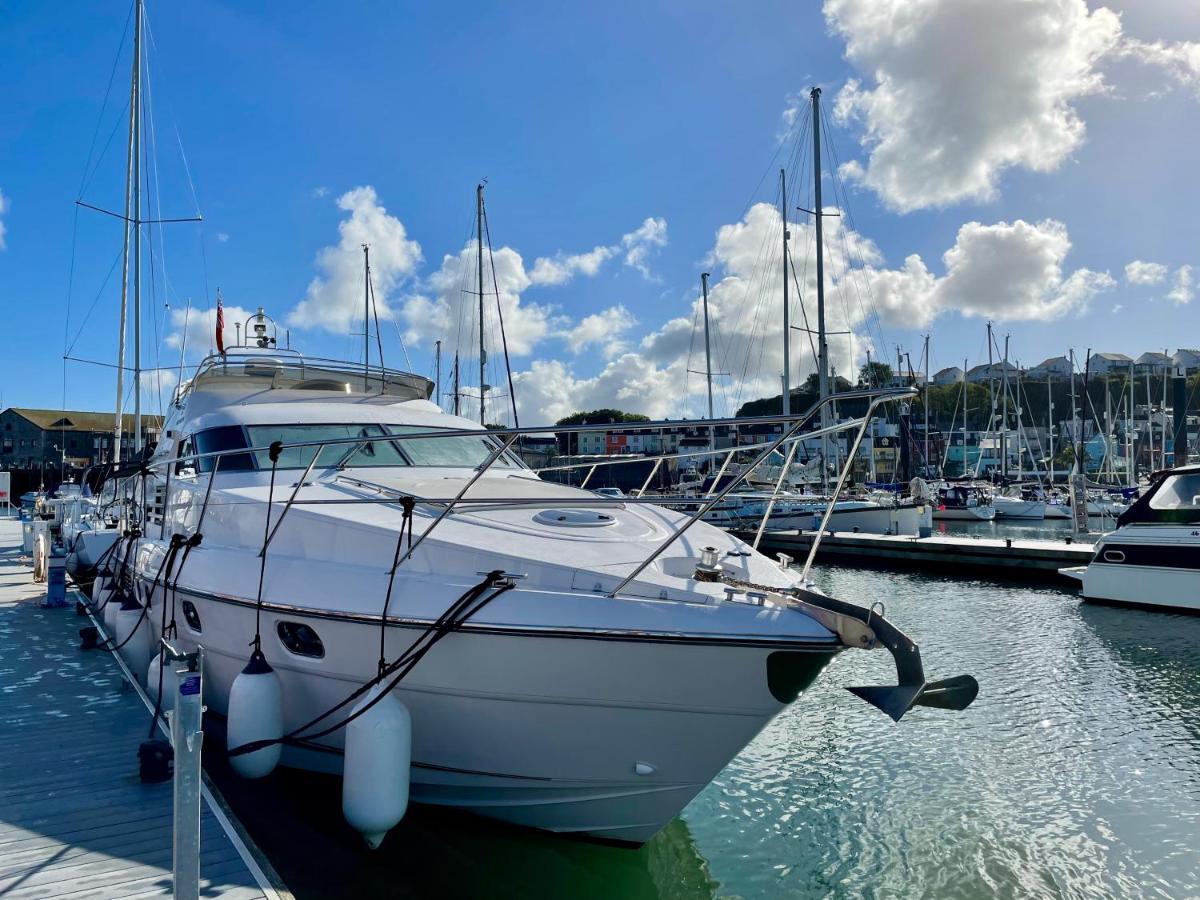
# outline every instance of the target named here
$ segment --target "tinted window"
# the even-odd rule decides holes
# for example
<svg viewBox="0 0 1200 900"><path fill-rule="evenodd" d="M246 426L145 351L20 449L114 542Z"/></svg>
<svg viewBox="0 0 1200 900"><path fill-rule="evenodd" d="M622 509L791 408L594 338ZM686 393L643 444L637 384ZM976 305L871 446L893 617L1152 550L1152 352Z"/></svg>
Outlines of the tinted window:
<svg viewBox="0 0 1200 900"><path fill-rule="evenodd" d="M495 439L485 432L476 435L461 435L396 441L414 466L434 466L464 468L473 468L483 464L496 449ZM405 428L401 426L391 426L390 431L395 434L429 433L437 429L415 428ZM516 467L520 464L509 454L504 454L493 464L498 467Z"/></svg>
<svg viewBox="0 0 1200 900"><path fill-rule="evenodd" d="M339 441L359 437L367 438L385 435L384 429L378 425L333 424L329 425L300 425L248 426L251 445L258 447L268 446L276 440L286 444L322 441ZM409 464L393 441L374 441L357 443L351 441L324 447L316 467L368 467L405 466ZM285 448L279 457L278 468L306 468L319 446ZM257 454L259 469L270 470L271 462L268 453L263 451Z"/></svg>
<svg viewBox="0 0 1200 900"><path fill-rule="evenodd" d="M222 426L199 432L194 439L196 453L203 454L247 448L246 436L241 426ZM235 453L221 456L219 472L238 471L249 471L255 468L252 455ZM199 460L201 472L211 472L216 465L216 457L208 457Z"/></svg>

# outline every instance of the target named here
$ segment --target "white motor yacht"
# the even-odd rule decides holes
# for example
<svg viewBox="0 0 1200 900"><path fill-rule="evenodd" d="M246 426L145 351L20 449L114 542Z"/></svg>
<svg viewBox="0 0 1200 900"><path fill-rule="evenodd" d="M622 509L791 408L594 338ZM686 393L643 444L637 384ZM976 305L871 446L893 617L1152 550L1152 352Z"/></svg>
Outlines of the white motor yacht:
<svg viewBox="0 0 1200 900"><path fill-rule="evenodd" d="M128 553L156 640L165 629L183 649L205 648L205 700L212 714L226 714L231 687L256 642L283 685L283 764L336 774L343 768L343 728L307 732L301 726L337 706L425 635L464 597L486 595L465 620L457 621L393 690L412 716L411 797L416 802L443 804L518 824L637 845L662 828L846 647L886 647L896 659L898 685L850 689L896 719L914 705L965 709L979 689L970 675L927 683L916 646L876 611L827 598L789 569L703 522L641 498L612 498L542 480L504 447L515 432L494 432L445 412L428 400L433 384L420 376L306 358L288 350L250 347L207 359L175 398L149 466L155 503Z"/></svg>
<svg viewBox="0 0 1200 900"><path fill-rule="evenodd" d="M1060 570L1080 581L1082 597L1090 601L1200 613L1200 465L1191 465L1161 473L1147 492L1119 517L1116 530L1101 537L1096 545L1095 555L1087 566Z"/></svg>

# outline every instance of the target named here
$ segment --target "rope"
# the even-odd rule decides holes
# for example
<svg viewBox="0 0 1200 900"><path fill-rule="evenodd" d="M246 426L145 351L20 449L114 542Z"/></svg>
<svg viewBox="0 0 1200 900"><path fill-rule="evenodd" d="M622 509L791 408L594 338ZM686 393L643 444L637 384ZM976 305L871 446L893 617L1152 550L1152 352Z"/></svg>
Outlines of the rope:
<svg viewBox="0 0 1200 900"><path fill-rule="evenodd" d="M403 515L392 566L389 573L389 578L385 601L380 620L380 647L378 665L380 676L386 669L385 652L385 641L387 614L393 590L395 575L400 563L401 554L404 546L406 529L408 549L411 553L412 545L412 524L415 505L415 498L407 496L401 498Z"/></svg>
<svg viewBox="0 0 1200 900"><path fill-rule="evenodd" d="M282 441L275 441L270 446L268 452L272 464L265 524L263 547L260 556L260 571L256 603L255 628L255 636L251 644L255 653L261 652L261 623L262 597L265 572L267 545L270 535L271 514L278 459L282 451Z"/></svg>
<svg viewBox="0 0 1200 900"><path fill-rule="evenodd" d="M317 740L342 728L366 712L394 689L438 642L502 593L515 587L515 582L502 580L505 574L500 569L487 574L484 580L468 589L433 623L413 641L401 656L381 670L377 676L354 691L342 701L308 722L281 737L252 741L229 750L227 756L232 757L254 752L278 744ZM315 733L302 735L306 731L367 692L395 673L394 677L377 697L339 722ZM484 597L485 592L494 585L496 590Z"/></svg>

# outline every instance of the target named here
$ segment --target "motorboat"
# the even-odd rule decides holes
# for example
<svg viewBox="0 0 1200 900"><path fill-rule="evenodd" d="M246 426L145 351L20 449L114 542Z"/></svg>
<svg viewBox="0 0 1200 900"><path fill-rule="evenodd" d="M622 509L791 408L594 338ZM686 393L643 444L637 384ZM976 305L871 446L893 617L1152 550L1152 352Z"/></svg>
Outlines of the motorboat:
<svg viewBox="0 0 1200 900"><path fill-rule="evenodd" d="M649 498L611 498L540 479L508 448L520 430L489 430L430 403L432 382L404 372L311 358L260 344L208 358L177 392L143 476L150 503L140 529L121 541L156 643L164 630L184 652L204 645L206 705L217 718L229 714L231 688L256 645L282 683L283 765L337 774L343 767L344 729L302 727L369 683L417 641L436 633L437 644L391 690L411 714L411 797L535 828L637 845L660 830L847 647L886 647L897 661L898 685L850 689L897 720L914 705L965 709L979 688L970 676L927 682L916 646L875 610L822 595L798 570L760 555L743 542L691 515L664 508ZM456 602L493 589L468 617L441 628Z"/></svg>
<svg viewBox="0 0 1200 900"><path fill-rule="evenodd" d="M1094 556L1087 566L1059 570L1079 581L1082 596L1089 601L1180 611L1200 612L1200 465L1190 465L1159 473L1148 490L1117 519L1117 529L1102 536L1097 542Z"/></svg>
<svg viewBox="0 0 1200 900"><path fill-rule="evenodd" d="M996 519L1042 520L1046 518L1047 505L1040 488L1016 484L992 494L992 503Z"/></svg>
<svg viewBox="0 0 1200 900"><path fill-rule="evenodd" d="M978 485L966 483L945 483L937 486L933 506L933 519L941 520L990 521L995 519L996 511L991 493L986 489Z"/></svg>

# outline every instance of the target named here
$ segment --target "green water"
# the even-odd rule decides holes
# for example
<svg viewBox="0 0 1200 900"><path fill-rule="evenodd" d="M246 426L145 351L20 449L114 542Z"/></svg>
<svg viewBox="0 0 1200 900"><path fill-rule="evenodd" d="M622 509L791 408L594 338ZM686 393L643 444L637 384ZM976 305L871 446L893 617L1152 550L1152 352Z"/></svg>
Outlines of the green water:
<svg viewBox="0 0 1200 900"><path fill-rule="evenodd" d="M816 572L821 586L834 596L862 603L884 601L888 615L919 642L931 676L973 673L982 685L978 702L961 715L919 708L896 725L843 690L845 685L888 682L893 676L887 652L843 654L802 698L775 720L665 831L639 851L620 850L504 827L466 816L415 807L378 853L369 854L341 820L337 781L281 771L255 786L219 777L244 819L298 897L341 896L624 897L1196 897L1200 890L1200 618L1086 606L1062 590L827 567Z"/></svg>

